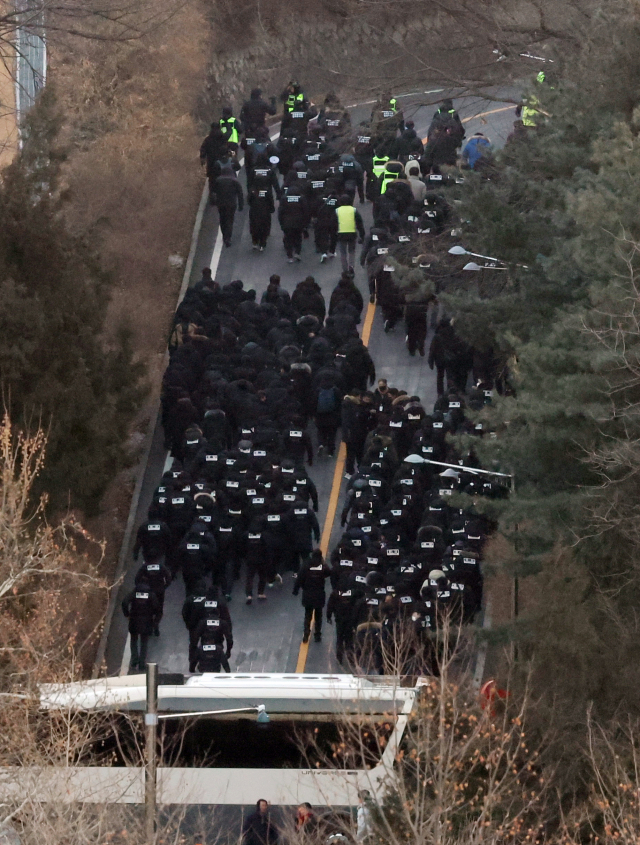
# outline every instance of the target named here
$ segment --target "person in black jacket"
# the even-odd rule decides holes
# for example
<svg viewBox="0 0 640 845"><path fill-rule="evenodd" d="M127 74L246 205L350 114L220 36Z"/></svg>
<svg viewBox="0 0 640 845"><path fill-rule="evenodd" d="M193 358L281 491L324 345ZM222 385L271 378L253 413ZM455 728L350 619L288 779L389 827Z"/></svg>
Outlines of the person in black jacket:
<svg viewBox="0 0 640 845"><path fill-rule="evenodd" d="M346 445L345 477L349 479L355 473L355 462L361 463L366 438L369 428L372 407L371 402L365 401L362 390L354 389L343 399L341 413L342 437Z"/></svg>
<svg viewBox="0 0 640 845"><path fill-rule="evenodd" d="M440 320L431 343L428 359L429 367L433 370L435 364L437 372L437 392L439 397L444 394L444 378L445 372L447 377L447 388L453 388L460 393L465 393L468 375L472 365L472 352L469 346L457 336L450 319L445 317Z"/></svg>
<svg viewBox="0 0 640 845"><path fill-rule="evenodd" d="M297 596L302 589L302 604L305 610L303 638L304 643L308 642L310 635L312 618L315 614L314 637L316 642L321 642L322 626L322 612L326 602L325 583L330 574L330 568L324 560L320 549L314 549L308 561L301 566L292 595Z"/></svg>
<svg viewBox="0 0 640 845"><path fill-rule="evenodd" d="M265 125L266 115L276 115L275 97L271 97L269 103L262 99L262 92L260 88L255 88L251 91L250 98L243 104L240 115L240 119L245 127L245 136L248 136L256 130Z"/></svg>
<svg viewBox="0 0 640 845"><path fill-rule="evenodd" d="M206 173L209 180L210 191L211 193L213 181L220 173L220 169L219 160L228 156L228 144L225 135L218 122L214 122L207 137L203 140L200 150L200 161L202 165L206 167Z"/></svg>
<svg viewBox="0 0 640 845"><path fill-rule="evenodd" d="M263 799L256 801L256 810L248 816L244 821L242 833L242 845L274 845L278 840L279 833L277 829L271 820L268 802Z"/></svg>
<svg viewBox="0 0 640 845"><path fill-rule="evenodd" d="M158 624L160 609L159 601L156 595L152 590L148 580L141 577L132 591L122 600L122 610L129 623L131 654L129 672L144 671L146 667L146 658L148 642L148 638L152 635Z"/></svg>
<svg viewBox="0 0 640 845"><path fill-rule="evenodd" d="M279 222L283 232L283 244L289 263L302 260L300 254L302 246L303 233L307 228L310 222L308 202L298 187L294 185L288 189L287 194L281 199L278 214Z"/></svg>
<svg viewBox="0 0 640 845"><path fill-rule="evenodd" d="M221 174L214 181L211 201L216 203L218 207L220 228L225 246L230 247L234 220L236 209L242 212L244 202L243 191L234 171L230 165L225 165L222 169Z"/></svg>

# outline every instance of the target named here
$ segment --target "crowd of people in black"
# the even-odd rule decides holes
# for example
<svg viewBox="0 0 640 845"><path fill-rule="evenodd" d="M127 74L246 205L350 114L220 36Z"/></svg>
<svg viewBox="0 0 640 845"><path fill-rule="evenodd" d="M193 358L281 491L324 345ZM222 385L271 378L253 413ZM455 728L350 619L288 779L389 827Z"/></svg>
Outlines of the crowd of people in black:
<svg viewBox="0 0 640 845"><path fill-rule="evenodd" d="M227 670L234 639L229 608L232 581L243 576L247 604L267 601L267 590L292 573L292 587L305 607L303 638L321 640L323 612L336 624L336 657L369 672L385 672L389 645L409 630L419 647L409 648L402 671L434 671L434 653L429 644L444 617L457 623L472 622L482 600L482 548L490 526L474 507L452 507L450 497L461 490L472 497L503 495L503 488L479 475L473 452L461 456L447 438L448 433L482 434L482 424L471 422L465 409L479 410L491 398L492 367L460 341L446 316L438 321L427 362L438 371L438 403L429 413L417 397L377 380L375 366L358 333L365 302L352 277L356 238L364 242L360 260L367 273L370 296L381 307L388 332L405 313L408 352L424 355L429 310L433 326L438 316L436 293L406 301L393 276L392 256L429 275L425 241L442 233L450 219L449 207L439 188L448 177L440 172L442 149L460 146L465 132L449 100L435 114L426 149L391 97L375 105L370 122L352 133L349 115L332 94L317 111L295 82L283 93L284 111L278 145L272 145L265 121L277 108L255 88L237 120L227 108L201 149L225 244L231 242L235 209L243 206L237 152L244 148L251 233L254 249L264 249L277 197L287 257L297 260L312 219L317 252L323 262L340 247L343 271L328 303L311 275L288 293L274 274L260 299L240 281L218 284L207 267L178 307L170 341L170 362L163 379L162 423L173 463L156 490L146 521L138 528L133 558L141 561L134 590L122 601L131 636L131 672L144 668L148 638L159 633L165 590L181 574L187 592L182 614L188 632L190 672ZM345 533L326 560L319 549L318 494L307 469L318 455L335 456L338 428L346 445L347 496L340 520ZM374 224L367 236L353 202L373 199ZM481 384L465 396L470 369Z"/></svg>

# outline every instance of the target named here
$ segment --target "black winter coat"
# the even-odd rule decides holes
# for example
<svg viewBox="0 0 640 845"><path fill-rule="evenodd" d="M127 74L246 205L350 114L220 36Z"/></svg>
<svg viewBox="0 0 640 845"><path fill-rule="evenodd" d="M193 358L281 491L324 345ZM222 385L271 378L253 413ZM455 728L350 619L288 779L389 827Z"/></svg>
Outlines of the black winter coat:
<svg viewBox="0 0 640 845"><path fill-rule="evenodd" d="M300 569L293 592L294 595L298 595L299 591L302 590L302 605L306 608L314 608L319 609L323 608L326 602L325 583L330 574L331 570L324 560L320 565L314 565L312 561L308 561Z"/></svg>

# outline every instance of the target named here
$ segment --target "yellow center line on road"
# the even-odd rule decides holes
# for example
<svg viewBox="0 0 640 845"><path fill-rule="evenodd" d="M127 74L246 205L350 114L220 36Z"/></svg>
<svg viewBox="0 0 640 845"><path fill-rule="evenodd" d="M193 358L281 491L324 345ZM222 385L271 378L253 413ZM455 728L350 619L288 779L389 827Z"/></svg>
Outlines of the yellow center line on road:
<svg viewBox="0 0 640 845"><path fill-rule="evenodd" d="M338 505L340 492L346 457L346 443L340 442L333 478L327 513L325 519L319 547L322 553L326 557L332 532ZM376 309L375 304L369 303L365 317L361 337L364 345L368 347ZM309 647L308 643L301 642L295 672L299 674L304 673Z"/></svg>

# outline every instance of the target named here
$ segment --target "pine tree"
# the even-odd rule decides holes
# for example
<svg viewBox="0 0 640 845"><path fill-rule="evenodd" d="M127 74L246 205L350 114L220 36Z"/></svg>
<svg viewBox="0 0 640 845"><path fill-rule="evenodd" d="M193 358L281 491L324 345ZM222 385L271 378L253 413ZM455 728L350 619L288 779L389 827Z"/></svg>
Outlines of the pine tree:
<svg viewBox="0 0 640 845"><path fill-rule="evenodd" d="M41 480L55 506L79 506L94 510L106 485L123 461L122 445L130 422L141 398L141 366L134 363L129 337L124 327L107 341L104 324L110 285L94 251L88 247L88 235L72 235L65 223L61 171L65 153L57 144L59 120L52 86L47 86L27 121L21 153L4 173L0 191L0 366L4 396L16 424L28 430L40 422L49 432L49 459Z"/></svg>
<svg viewBox="0 0 640 845"><path fill-rule="evenodd" d="M640 708L635 672L629 672L628 661L640 645L636 609L640 601L640 535L638 528L640 449L640 326L637 315L640 230L637 209L640 202L640 94L638 90L640 25L621 3L596 22L593 35L579 57L553 85L535 90L546 117L526 138L507 148L499 160L499 173L491 182L467 179L464 212L469 247L480 253L495 255L511 264L490 298L450 297L448 304L469 341L489 336L495 348L511 358L516 397L498 399L485 414L498 437L484 440L477 449L484 460L514 474L515 494L503 505L499 530L511 542L510 572L533 578L524 617L512 632L524 645L519 654L532 658L542 681L551 680L550 691L568 724L592 701L604 716L610 716L623 700L631 708Z"/></svg>

